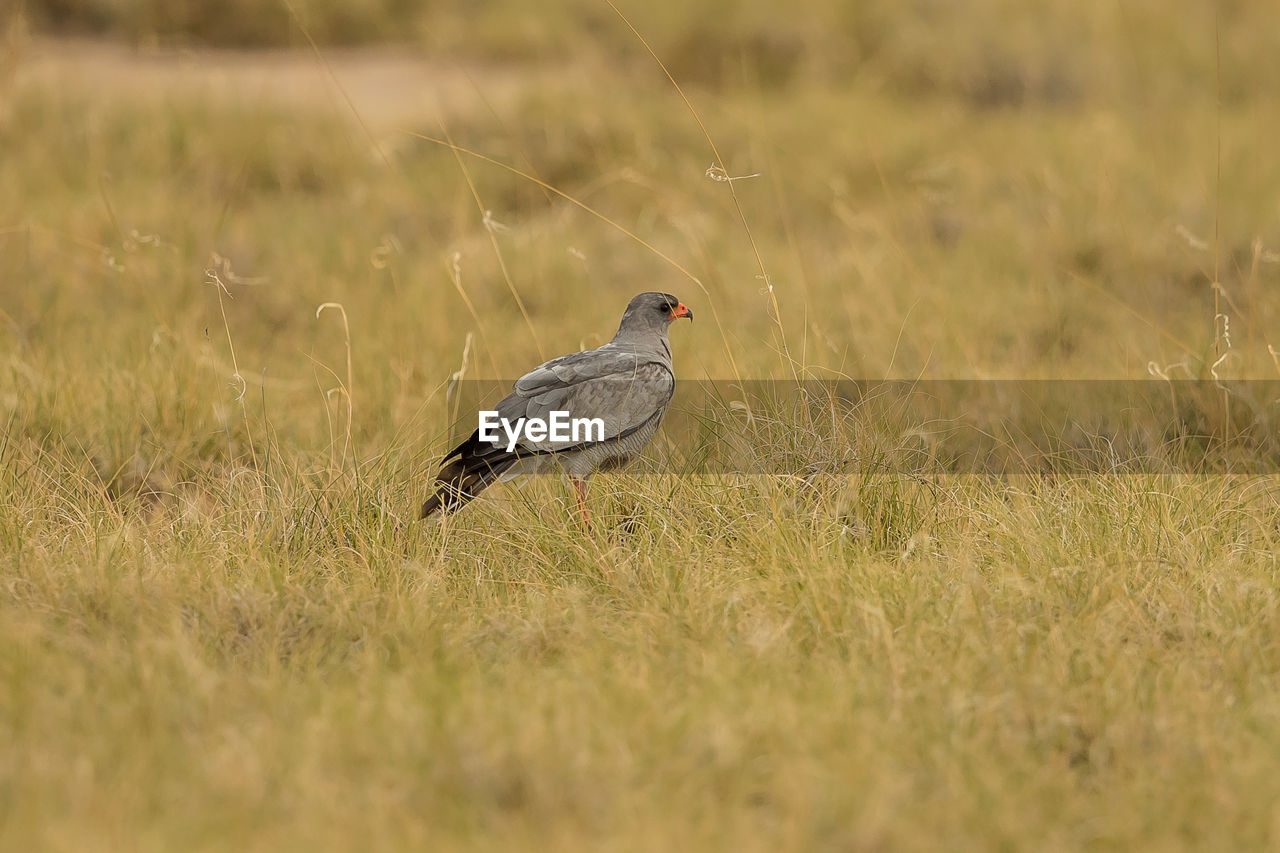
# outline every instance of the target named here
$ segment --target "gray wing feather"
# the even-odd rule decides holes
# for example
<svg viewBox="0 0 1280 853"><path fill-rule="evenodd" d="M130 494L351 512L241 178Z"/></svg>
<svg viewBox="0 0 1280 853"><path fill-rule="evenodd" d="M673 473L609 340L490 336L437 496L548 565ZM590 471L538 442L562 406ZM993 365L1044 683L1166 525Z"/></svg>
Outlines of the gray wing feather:
<svg viewBox="0 0 1280 853"><path fill-rule="evenodd" d="M565 355L542 364L520 378L515 384L515 393L528 397L556 388L569 386L588 380L610 376L626 376L632 374L642 365L659 359L655 354L611 343L597 349Z"/></svg>
<svg viewBox="0 0 1280 853"><path fill-rule="evenodd" d="M498 415L514 422L519 417L549 419L552 411L565 411L569 418L599 418L603 423L604 441L615 439L641 426L664 410L674 393L674 377L669 365L661 355L607 345L599 349L563 356L536 368L517 381L514 391L497 405ZM539 452L554 452L582 443L582 434L577 440L554 441L549 438L536 443L522 438L519 447Z"/></svg>

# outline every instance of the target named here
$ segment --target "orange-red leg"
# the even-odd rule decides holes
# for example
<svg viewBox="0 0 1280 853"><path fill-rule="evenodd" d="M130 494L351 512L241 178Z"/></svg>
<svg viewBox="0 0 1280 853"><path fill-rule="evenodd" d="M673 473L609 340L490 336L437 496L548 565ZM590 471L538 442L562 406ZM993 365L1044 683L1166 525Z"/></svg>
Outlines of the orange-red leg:
<svg viewBox="0 0 1280 853"><path fill-rule="evenodd" d="M584 526L588 531L592 530L586 503L587 485L585 481L575 478L571 478L574 486L579 513Z"/></svg>

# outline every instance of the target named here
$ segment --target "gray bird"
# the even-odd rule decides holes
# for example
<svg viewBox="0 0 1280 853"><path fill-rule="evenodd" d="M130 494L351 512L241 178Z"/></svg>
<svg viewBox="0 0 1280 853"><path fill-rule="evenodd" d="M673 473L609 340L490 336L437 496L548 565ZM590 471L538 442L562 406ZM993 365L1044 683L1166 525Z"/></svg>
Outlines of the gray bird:
<svg viewBox="0 0 1280 853"><path fill-rule="evenodd" d="M676 387L667 328L676 318L694 318L691 310L671 294L648 292L635 296L627 306L614 339L599 348L566 355L544 363L517 380L512 392L496 405L497 416L515 425L519 418L548 420L553 412L565 412L570 419L599 419L603 424L588 441L582 435L565 440L523 435L513 444L503 430L483 441L480 428L445 457L435 482L436 492L422 506L421 518L460 508L495 481L505 482L521 475L547 472L558 465L572 480L584 526L590 526L585 499L588 478L599 469L620 466L637 458L659 427Z"/></svg>

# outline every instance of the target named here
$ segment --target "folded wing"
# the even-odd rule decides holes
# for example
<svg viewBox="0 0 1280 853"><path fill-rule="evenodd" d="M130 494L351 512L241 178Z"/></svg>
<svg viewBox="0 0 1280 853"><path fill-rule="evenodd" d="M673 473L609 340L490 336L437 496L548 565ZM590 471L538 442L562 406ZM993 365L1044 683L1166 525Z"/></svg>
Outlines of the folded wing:
<svg viewBox="0 0 1280 853"><path fill-rule="evenodd" d="M498 415L513 422L520 417L550 420L553 412L564 412L569 419L597 419L603 423L603 438L607 441L626 436L665 410L674 392L675 382L670 365L635 352L603 348L557 359L535 369L517 381L514 391L497 406ZM537 452L561 452L577 444L573 439L555 441L549 437L542 441L521 440L522 449Z"/></svg>
<svg viewBox="0 0 1280 853"><path fill-rule="evenodd" d="M555 441L549 433L545 439L532 441L523 435L511 452L506 449L508 440L500 429L496 440L482 442L478 429L448 455L436 481L437 491L423 506L423 518L442 507L448 510L461 506L498 478L516 474L515 464L531 458L572 451L585 444L594 443L601 431L605 443L622 439L660 417L674 394L675 382L668 358L662 353L648 353L611 344L601 348L560 357L535 368L516 382L514 390L495 407L499 417L515 425L519 419L536 418L551 422L553 412L563 412L568 419L598 419L603 428L568 435Z"/></svg>

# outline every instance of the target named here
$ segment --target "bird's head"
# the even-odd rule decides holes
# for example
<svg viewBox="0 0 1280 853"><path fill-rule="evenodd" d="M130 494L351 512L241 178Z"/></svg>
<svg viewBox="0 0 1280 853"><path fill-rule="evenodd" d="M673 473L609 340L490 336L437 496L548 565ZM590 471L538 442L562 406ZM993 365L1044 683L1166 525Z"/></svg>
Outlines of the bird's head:
<svg viewBox="0 0 1280 853"><path fill-rule="evenodd" d="M674 320L681 318L693 319L693 312L675 296L658 292L646 292L635 296L629 303L619 326L618 336L656 332L665 335L668 327Z"/></svg>

